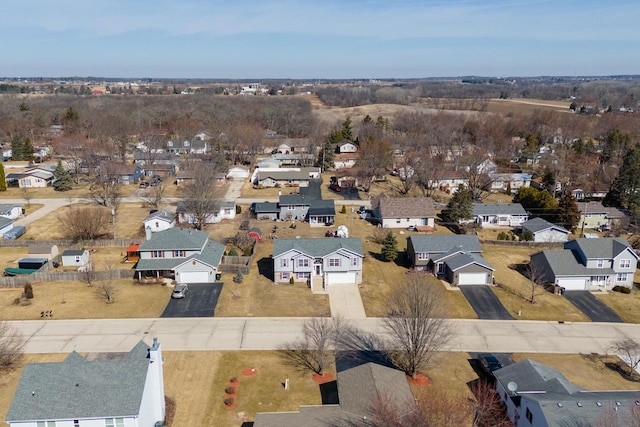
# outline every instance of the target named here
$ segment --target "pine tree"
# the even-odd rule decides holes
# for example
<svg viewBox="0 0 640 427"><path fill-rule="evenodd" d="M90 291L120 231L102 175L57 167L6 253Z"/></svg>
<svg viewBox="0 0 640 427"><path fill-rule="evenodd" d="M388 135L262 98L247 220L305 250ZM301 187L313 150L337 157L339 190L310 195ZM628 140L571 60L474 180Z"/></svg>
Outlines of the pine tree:
<svg viewBox="0 0 640 427"><path fill-rule="evenodd" d="M14 160L22 160L22 158L24 151L24 143L20 136L16 135L12 138L11 144L12 156L13 161Z"/></svg>
<svg viewBox="0 0 640 427"><path fill-rule="evenodd" d="M572 232L576 230L575 229L580 220L580 214L576 199L570 191L564 191L558 203L558 208L557 223Z"/></svg>
<svg viewBox="0 0 640 427"><path fill-rule="evenodd" d="M352 124L350 117L347 117L342 124L341 135L342 133L342 138L351 141L353 141Z"/></svg>
<svg viewBox="0 0 640 427"><path fill-rule="evenodd" d="M605 198L603 202L606 206L615 206L622 207L629 210L636 219L640 218L640 193L637 191L640 186L640 146L636 146L627 151L622 164L618 172L618 177L615 179L611 189Z"/></svg>
<svg viewBox="0 0 640 427"><path fill-rule="evenodd" d="M462 219L472 218L473 200L471 192L468 189L461 185L451 199L442 213L443 219L448 222L457 222Z"/></svg>
<svg viewBox="0 0 640 427"><path fill-rule="evenodd" d="M384 240L383 245L381 252L383 259L386 261L392 262L396 260L398 256L397 241L395 237L392 232L388 232Z"/></svg>
<svg viewBox="0 0 640 427"><path fill-rule="evenodd" d="M6 191L7 189L6 179L4 169L4 165L0 164L0 191Z"/></svg>
<svg viewBox="0 0 640 427"><path fill-rule="evenodd" d="M63 168L62 164L59 160L57 166L54 172L55 182L54 180L53 186L55 191L67 191L71 190L73 186L72 183L72 178L70 173Z"/></svg>

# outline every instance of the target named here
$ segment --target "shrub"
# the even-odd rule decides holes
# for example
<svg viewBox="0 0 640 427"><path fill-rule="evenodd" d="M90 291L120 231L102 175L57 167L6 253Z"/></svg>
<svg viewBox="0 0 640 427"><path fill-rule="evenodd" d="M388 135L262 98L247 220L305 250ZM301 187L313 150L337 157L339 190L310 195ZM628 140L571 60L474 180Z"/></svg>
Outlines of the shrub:
<svg viewBox="0 0 640 427"><path fill-rule="evenodd" d="M16 297L13 302L14 305L20 305L22 300L20 297Z"/></svg>
<svg viewBox="0 0 640 427"><path fill-rule="evenodd" d="M612 288L613 291L618 292L625 294L629 294L631 293L631 289L627 287L618 285L617 285Z"/></svg>
<svg viewBox="0 0 640 427"><path fill-rule="evenodd" d="M236 214L241 214L242 210L241 206L237 204L236 205Z"/></svg>
<svg viewBox="0 0 640 427"><path fill-rule="evenodd" d="M236 249L234 248L233 248L229 250L228 255L229 256L238 256L238 253Z"/></svg>
<svg viewBox="0 0 640 427"><path fill-rule="evenodd" d="M234 394L236 391L235 387L232 387L230 386L226 388L225 391L226 394Z"/></svg>
<svg viewBox="0 0 640 427"><path fill-rule="evenodd" d="M253 251L252 248L245 248L243 251L243 256L251 256Z"/></svg>
<svg viewBox="0 0 640 427"><path fill-rule="evenodd" d="M521 236L521 240L526 241L533 241L533 235L530 231L526 230L528 231L523 232Z"/></svg>
<svg viewBox="0 0 640 427"><path fill-rule="evenodd" d="M225 398L224 401L224 405L229 406L233 404L234 403L234 399L232 398Z"/></svg>
<svg viewBox="0 0 640 427"><path fill-rule="evenodd" d="M347 206L343 205L341 210L340 213L345 214L347 213L346 207Z"/></svg>
<svg viewBox="0 0 640 427"><path fill-rule="evenodd" d="M233 279L234 282L237 283L241 283L243 280L243 276L240 270L239 269Z"/></svg>
<svg viewBox="0 0 640 427"><path fill-rule="evenodd" d="M34 297L33 293L33 289L31 284L27 283L24 287L24 292L27 299L31 299Z"/></svg>
<svg viewBox="0 0 640 427"><path fill-rule="evenodd" d="M509 237L504 231L501 231L497 236L497 240L508 240L508 236Z"/></svg>
<svg viewBox="0 0 640 427"><path fill-rule="evenodd" d="M291 285L295 284L295 280L293 276L291 276L289 280L289 282Z"/></svg>

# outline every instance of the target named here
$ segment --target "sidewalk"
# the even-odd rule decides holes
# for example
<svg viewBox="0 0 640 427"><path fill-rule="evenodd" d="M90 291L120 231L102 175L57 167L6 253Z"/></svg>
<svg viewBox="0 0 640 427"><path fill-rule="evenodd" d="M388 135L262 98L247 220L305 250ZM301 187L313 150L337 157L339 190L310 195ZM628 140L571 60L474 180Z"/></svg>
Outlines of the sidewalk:
<svg viewBox="0 0 640 427"><path fill-rule="evenodd" d="M327 287L330 301L331 317L341 317L344 319L365 319L366 317L365 311L359 291L359 287L356 285L335 285Z"/></svg>

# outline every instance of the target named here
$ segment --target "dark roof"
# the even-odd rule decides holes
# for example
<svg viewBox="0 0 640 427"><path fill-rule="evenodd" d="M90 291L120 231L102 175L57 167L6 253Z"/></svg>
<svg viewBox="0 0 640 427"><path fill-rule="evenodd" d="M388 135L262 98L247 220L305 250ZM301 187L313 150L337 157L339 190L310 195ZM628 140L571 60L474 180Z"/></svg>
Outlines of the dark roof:
<svg viewBox="0 0 640 427"><path fill-rule="evenodd" d="M335 204L334 200L319 200L315 199L317 200L312 200L309 208L308 215L311 216L335 216Z"/></svg>
<svg viewBox="0 0 640 427"><path fill-rule="evenodd" d="M254 208L254 212L257 214L262 213L276 213L280 211L278 204L279 203L267 202L262 202L260 203L256 203Z"/></svg>
<svg viewBox="0 0 640 427"><path fill-rule="evenodd" d="M147 259L141 258L136 265L136 271L163 270L173 270L181 265L194 260L200 261L212 267L217 268L219 265L224 254L224 246L212 240L208 240L207 243L200 252L185 258L157 258Z"/></svg>
<svg viewBox="0 0 640 427"><path fill-rule="evenodd" d="M528 215L524 209L521 204L517 203L497 203L493 204L479 203L473 203L472 216L493 215Z"/></svg>
<svg viewBox="0 0 640 427"><path fill-rule="evenodd" d="M15 207L21 208L21 205L17 204L0 204L0 215L6 215L10 214L12 209Z"/></svg>
<svg viewBox="0 0 640 427"><path fill-rule="evenodd" d="M613 269L609 268L588 268L580 262L573 251L569 250L544 250L531 256L532 259L544 258L554 276L585 276L613 274Z"/></svg>
<svg viewBox="0 0 640 427"><path fill-rule="evenodd" d="M433 200L429 197L417 198L392 198L383 193L373 200L371 208L380 210L381 217L385 219L392 218L430 218L435 217L435 212Z"/></svg>
<svg viewBox="0 0 640 427"><path fill-rule="evenodd" d="M461 269L469 265L474 264L478 265L493 271L495 270L483 257L477 254L473 254L464 252L455 255L447 259L446 263L452 271L456 271Z"/></svg>
<svg viewBox="0 0 640 427"><path fill-rule="evenodd" d="M139 413L147 374L149 361L147 357L149 347L142 340L120 360L106 360L88 361L74 351L63 362L26 364L6 417L6 421L71 419L134 416Z"/></svg>
<svg viewBox="0 0 640 427"><path fill-rule="evenodd" d="M316 257L321 257L329 254L341 249L345 249L364 257L361 239L357 238L302 238L300 239L277 239L273 241L273 257L278 256L290 250L295 249L300 251L308 255Z"/></svg>
<svg viewBox="0 0 640 427"><path fill-rule="evenodd" d="M0 217L0 229L1 229L13 223L13 220L5 217Z"/></svg>
<svg viewBox="0 0 640 427"><path fill-rule="evenodd" d="M80 256L84 254L84 253L88 251L85 249L66 249L62 254L62 256Z"/></svg>
<svg viewBox="0 0 640 427"><path fill-rule="evenodd" d="M161 250L201 250L209 238L209 233L202 231L177 227L153 233L150 239L144 242L139 249L142 253L144 251Z"/></svg>
<svg viewBox="0 0 640 427"><path fill-rule="evenodd" d="M541 218L534 218L528 220L522 224L523 229L528 230L534 234L542 231L550 229L554 229L565 234L569 234L571 232L564 228L549 222Z"/></svg>
<svg viewBox="0 0 640 427"><path fill-rule="evenodd" d="M439 253L446 253L453 249L461 249L467 252L480 253L482 249L477 237L478 236L472 235L413 235L407 238L411 241L415 253L428 253L432 254Z"/></svg>
<svg viewBox="0 0 640 427"><path fill-rule="evenodd" d="M297 195L279 195L279 205L308 205L311 203L311 199L307 199L304 195L295 194Z"/></svg>

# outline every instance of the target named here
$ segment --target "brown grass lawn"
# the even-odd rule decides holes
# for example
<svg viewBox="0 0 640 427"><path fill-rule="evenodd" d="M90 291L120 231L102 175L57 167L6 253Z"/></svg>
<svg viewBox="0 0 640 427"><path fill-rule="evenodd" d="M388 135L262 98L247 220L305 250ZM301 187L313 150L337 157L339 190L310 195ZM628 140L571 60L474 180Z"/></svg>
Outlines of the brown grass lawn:
<svg viewBox="0 0 640 427"><path fill-rule="evenodd" d="M522 309L521 319L532 320L554 320L577 321L590 321L587 317L570 303L564 297L544 291L539 285L536 289L535 304L530 304L527 300L531 294L531 285L529 280L518 272L510 268L508 265L528 262L530 255L540 250L540 248L517 247L496 245L483 245L483 257L496 269L494 273L496 282L504 286L492 288L507 310L513 315L517 317L518 311Z"/></svg>
<svg viewBox="0 0 640 427"><path fill-rule="evenodd" d="M610 291L606 294L596 293L594 295L617 313L625 322L634 323L640 323L640 293L637 292L637 288L635 286L636 294L626 294Z"/></svg>
<svg viewBox="0 0 640 427"><path fill-rule="evenodd" d="M84 282L63 282L33 283L34 297L31 301L31 305L23 306L13 304L15 298L20 297L23 288L0 288L0 320L28 320L39 319L41 311L52 310L54 314L53 319L87 319L110 318L146 318L159 317L170 299L171 288L158 285L134 285L132 280L120 280L116 282L117 290L114 303L108 304L99 295L100 282L89 287Z"/></svg>
<svg viewBox="0 0 640 427"><path fill-rule="evenodd" d="M0 268L4 269L8 267L13 268L18 268L17 260L21 258L27 256L28 248L26 247L2 247L0 250Z"/></svg>
<svg viewBox="0 0 640 427"><path fill-rule="evenodd" d="M52 187L34 188L30 188L27 190L29 197L33 199L42 198L76 198L87 197L90 193L89 189L90 185L89 183L83 183L79 184L74 184L73 189L65 192L55 191ZM5 191L0 193L0 200L4 198L13 199L23 199L25 195L23 188L11 187ZM121 187L123 196L130 196L138 189L138 185L124 185Z"/></svg>
<svg viewBox="0 0 640 427"><path fill-rule="evenodd" d="M559 370L572 382L580 386L590 390L635 390L640 388L640 383L627 380L617 372L607 367L605 363L615 363L620 362L618 358L614 356L583 354L546 354L537 353L533 354L513 354L514 361L520 361L528 358Z"/></svg>

